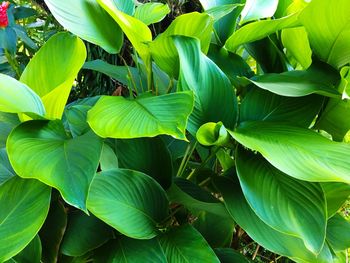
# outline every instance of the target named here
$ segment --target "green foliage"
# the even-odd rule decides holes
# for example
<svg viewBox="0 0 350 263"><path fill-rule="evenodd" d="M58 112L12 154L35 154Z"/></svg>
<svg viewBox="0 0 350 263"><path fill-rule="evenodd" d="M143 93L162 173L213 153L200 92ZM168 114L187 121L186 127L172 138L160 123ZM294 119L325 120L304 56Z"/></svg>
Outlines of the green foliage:
<svg viewBox="0 0 350 263"><path fill-rule="evenodd" d="M346 216L350 194L349 97L349 0L319 0L242 1L236 0L198 1L146 1L92 0L60 1L47 0L33 2L31 7L11 4L7 14L10 25L0 29L2 59L0 79L0 262L199 262L298 262L302 263L345 262L350 244L350 224ZM45 26L32 28L27 26L37 16L43 18ZM55 34L62 27L70 31Z"/></svg>

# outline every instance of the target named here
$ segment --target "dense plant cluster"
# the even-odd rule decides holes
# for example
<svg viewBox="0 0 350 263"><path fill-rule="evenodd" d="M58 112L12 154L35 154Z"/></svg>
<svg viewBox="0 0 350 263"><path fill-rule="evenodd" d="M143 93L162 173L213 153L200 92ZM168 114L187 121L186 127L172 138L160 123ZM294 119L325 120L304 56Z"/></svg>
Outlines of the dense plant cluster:
<svg viewBox="0 0 350 263"><path fill-rule="evenodd" d="M266 262L348 262L347 250L350 246L350 223L346 218L350 188L350 108L349 104L350 22L348 0L237 0L163 1L103 0L44 0L23 6L3 1L0 7L1 72L0 77L0 262L209 262Z"/></svg>

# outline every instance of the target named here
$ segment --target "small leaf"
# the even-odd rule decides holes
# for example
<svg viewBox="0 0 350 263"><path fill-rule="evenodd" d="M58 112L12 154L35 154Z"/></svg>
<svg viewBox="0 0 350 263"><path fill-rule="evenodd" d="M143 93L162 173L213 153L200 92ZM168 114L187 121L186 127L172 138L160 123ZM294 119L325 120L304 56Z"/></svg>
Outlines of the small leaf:
<svg viewBox="0 0 350 263"><path fill-rule="evenodd" d="M199 143L205 146L223 146L228 145L230 138L230 137L226 129L221 122L217 123L209 122L210 123L203 124L199 129L196 134L196 137Z"/></svg>
<svg viewBox="0 0 350 263"><path fill-rule="evenodd" d="M167 4L157 3L146 3L137 7L134 16L141 21L147 25L148 25L162 21L167 14L170 13L170 9L168 5Z"/></svg>
<svg viewBox="0 0 350 263"><path fill-rule="evenodd" d="M86 49L82 40L68 33L59 33L49 39L30 61L26 67L20 79L20 81L27 85L41 97L46 109L46 117L50 119L60 119L61 117L74 81L86 58Z"/></svg>
<svg viewBox="0 0 350 263"><path fill-rule="evenodd" d="M230 263L234 262L245 263L250 263L249 259L243 256L241 253L230 248L216 248L214 250L216 254L220 260L221 263Z"/></svg>
<svg viewBox="0 0 350 263"><path fill-rule="evenodd" d="M322 183L321 185L325 194L325 195L327 202L328 218L332 217L342 206L346 201L350 195L350 186L349 184L341 183Z"/></svg>
<svg viewBox="0 0 350 263"><path fill-rule="evenodd" d="M16 176L0 186L0 258L0 262L6 261L17 254L25 248L35 236L43 224L48 213L50 202L51 189L43 184L36 180L25 180Z"/></svg>
<svg viewBox="0 0 350 263"><path fill-rule="evenodd" d="M241 15L241 19L240 24L243 24L253 20L259 20L257 19L272 17L277 9L278 4L279 0L247 0L243 10L242 9Z"/></svg>
<svg viewBox="0 0 350 263"><path fill-rule="evenodd" d="M41 262L42 246L41 241L38 235L36 235L32 241L18 254L14 257L13 256L12 260L19 263L24 262L33 262L37 263Z"/></svg>
<svg viewBox="0 0 350 263"><path fill-rule="evenodd" d="M179 92L166 95L158 96L140 97L133 100L129 100L119 96L103 96L92 109L88 112L88 123L95 133L102 137L120 138L121 139L147 137L153 137L162 134L167 134L179 139L186 140L185 133L185 129L187 124L187 120L193 108L193 96L191 92ZM176 107L176 114L172 113Z"/></svg>
<svg viewBox="0 0 350 263"><path fill-rule="evenodd" d="M327 235L327 239L331 246L335 251L342 251L347 249L350 248L350 222L348 221L339 214L335 214L333 217L328 220Z"/></svg>
<svg viewBox="0 0 350 263"><path fill-rule="evenodd" d="M158 238L167 258L168 262L175 262L179 263L192 262L205 262L218 263L220 262L213 251L205 240L193 227L189 225L178 227L173 229Z"/></svg>
<svg viewBox="0 0 350 263"><path fill-rule="evenodd" d="M96 172L102 147L102 140L95 135L91 131L81 136L73 138L68 137L60 121L28 121L18 126L13 130L8 139L7 148L10 161L14 169L18 175L24 178L35 178L59 190L66 202L80 209L86 211L86 199L89 186L92 179Z"/></svg>
<svg viewBox="0 0 350 263"><path fill-rule="evenodd" d="M349 160L350 156L350 145L343 143L334 142L313 131L284 124L267 122L247 122L243 123L234 131L229 131L233 138L246 147L252 150L260 152L271 164L281 171L289 175L298 179L314 182L339 182L350 183L350 178L349 174L350 166ZM327 151L327 155L323 154Z"/></svg>
<svg viewBox="0 0 350 263"><path fill-rule="evenodd" d="M0 185L1 185L16 175L9 161L7 153L5 148L1 148L0 151Z"/></svg>
<svg viewBox="0 0 350 263"><path fill-rule="evenodd" d="M94 215L126 236L137 239L151 239L159 234L158 225L168 216L168 201L165 192L155 180L148 176L142 173L130 170L120 169L115 169L102 172L96 175L91 185L87 202L88 208Z"/></svg>
<svg viewBox="0 0 350 263"><path fill-rule="evenodd" d="M120 168L119 167L119 163L118 158L116 155L115 151L105 142L103 145L103 146L100 159L100 167L102 171L103 171Z"/></svg>
<svg viewBox="0 0 350 263"><path fill-rule="evenodd" d="M4 112L13 113L34 113L43 116L45 113L45 108L41 99L37 94L26 85L4 74L0 74L0 111Z"/></svg>
<svg viewBox="0 0 350 263"><path fill-rule="evenodd" d="M69 0L61 0L58 2L55 0L45 0L46 4L57 21L71 32L87 41L100 46L108 52L114 54L119 52L123 43L123 34L120 28L106 12L98 5L96 1L78 0L71 1Z"/></svg>

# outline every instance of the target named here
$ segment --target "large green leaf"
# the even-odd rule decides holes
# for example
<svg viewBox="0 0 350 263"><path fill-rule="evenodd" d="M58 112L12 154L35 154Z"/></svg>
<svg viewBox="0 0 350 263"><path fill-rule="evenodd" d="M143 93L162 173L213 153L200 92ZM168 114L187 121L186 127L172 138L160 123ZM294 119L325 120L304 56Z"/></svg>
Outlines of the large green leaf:
<svg viewBox="0 0 350 263"><path fill-rule="evenodd" d="M48 212L50 203L50 197L51 193L50 188L36 180L26 180L16 177L15 177L0 186L0 262L6 261L26 247L35 236L43 224Z"/></svg>
<svg viewBox="0 0 350 263"><path fill-rule="evenodd" d="M306 70L297 70L285 72L278 74L271 73L258 76L249 81L260 88L264 89L276 94L289 97L300 97L316 93L321 95L333 97L340 97L340 94L336 88L336 84L340 81L340 74L328 65L323 63L316 63Z"/></svg>
<svg viewBox="0 0 350 263"><path fill-rule="evenodd" d="M166 258L157 238L155 238L148 240L137 240L125 237L122 237L114 241L110 242L100 249L99 249L94 258L94 262L99 263L113 262L114 263L126 263L143 262L162 263L167 262Z"/></svg>
<svg viewBox="0 0 350 263"><path fill-rule="evenodd" d="M91 185L87 202L88 208L93 214L125 235L137 239L151 239L159 234L158 228L168 214L168 200L164 191L158 183L150 177L142 173L130 170L120 169L106 171L96 175Z"/></svg>
<svg viewBox="0 0 350 263"><path fill-rule="evenodd" d="M230 248L216 248L214 250L216 254L220 260L221 263L231 263L235 262L244 263L250 263L249 259L241 254L241 253Z"/></svg>
<svg viewBox="0 0 350 263"><path fill-rule="evenodd" d="M1 185L11 178L16 175L8 159L7 153L5 148L0 148L0 185Z"/></svg>
<svg viewBox="0 0 350 263"><path fill-rule="evenodd" d="M301 12L299 19L306 28L310 41L313 50L319 58L337 68L338 68L350 62L350 48L348 44L350 40L350 18L348 14L348 11L350 7L350 2L347 0L314 0Z"/></svg>
<svg viewBox="0 0 350 263"><path fill-rule="evenodd" d="M59 33L49 39L30 61L26 67L20 79L20 81L27 85L37 93L42 99L46 109L46 117L50 119L60 119L69 96L74 80L82 66L86 58L86 49L82 40L68 33Z"/></svg>
<svg viewBox="0 0 350 263"><path fill-rule="evenodd" d="M240 122L249 121L259 121L285 122L302 127L308 128L322 108L324 101L324 97L317 95L311 95L297 98L280 96L258 88L254 87L246 94L241 104L240 113Z"/></svg>
<svg viewBox="0 0 350 263"><path fill-rule="evenodd" d="M339 182L350 183L350 175L349 177L350 165L349 161L350 155L350 145L343 143L334 142L313 131L284 124L276 123L255 121L257 122L247 122L243 123L234 131L229 131L235 140L242 144L246 147L259 152L274 166L278 169L287 174L298 179L309 181L322 182Z"/></svg>
<svg viewBox="0 0 350 263"><path fill-rule="evenodd" d="M174 41L179 53L180 59L180 75L178 84L182 90L193 90L195 97L195 103L194 110L190 117L188 127L189 131L193 136L201 125L208 122L217 122L221 121L225 126L233 128L237 120L237 102L234 89L226 75L221 71L219 67L202 53L200 49L200 43L197 39L181 36L175 36Z"/></svg>
<svg viewBox="0 0 350 263"><path fill-rule="evenodd" d="M152 177L165 189L169 188L172 182L173 169L171 155L162 139L158 137L152 138L144 138L121 140L117 140L116 145L116 151L118 158L120 168L126 168L142 172Z"/></svg>
<svg viewBox="0 0 350 263"><path fill-rule="evenodd" d="M339 214L335 214L332 218L329 219L327 229L327 239L331 246L335 251L342 251L347 249L350 248L350 222L348 221Z"/></svg>
<svg viewBox="0 0 350 263"><path fill-rule="evenodd" d="M42 242L42 261L46 263L47 262L57 262L59 254L59 250L62 239L66 228L67 222L67 214L66 209L60 200L56 200L51 202L49 212L44 224L40 230L39 235Z"/></svg>
<svg viewBox="0 0 350 263"><path fill-rule="evenodd" d="M38 235L36 235L32 241L18 254L14 257L12 258L10 262L18 263L27 262L34 262L36 263L41 262L42 248L41 241Z"/></svg>
<svg viewBox="0 0 350 263"><path fill-rule="evenodd" d="M193 109L193 96L191 92L183 92L153 97L149 96L140 97L133 100L126 99L120 96L104 96L98 102L88 113L88 123L95 133L102 137L125 138L153 137L162 134L167 134L179 139L185 140L185 130L188 118Z"/></svg>
<svg viewBox="0 0 350 263"><path fill-rule="evenodd" d="M225 47L230 51L235 52L238 47L243 44L251 42L262 39L282 29L298 26L299 25L298 18L297 14L292 14L292 15L278 19L272 20L264 20L250 23L242 27L229 37L225 43Z"/></svg>
<svg viewBox="0 0 350 263"><path fill-rule="evenodd" d="M331 134L334 140L339 141L343 141L344 137L350 129L350 100L344 100L340 99L330 99L328 102L326 107L322 113L315 126L319 129L324 130Z"/></svg>
<svg viewBox="0 0 350 263"><path fill-rule="evenodd" d="M241 15L241 19L240 23L242 24L250 21L259 19L264 18L272 17L277 9L278 4L279 0L247 0L243 10L242 9Z"/></svg>
<svg viewBox="0 0 350 263"><path fill-rule="evenodd" d="M342 206L348 198L350 195L350 186L349 184L341 183L321 183L322 188L325 194L325 195L327 202L328 218L332 217Z"/></svg>
<svg viewBox="0 0 350 263"><path fill-rule="evenodd" d="M173 229L158 238L167 258L167 262L181 263L194 262L205 262L218 263L220 262L213 251L203 237L193 227L189 225L178 227Z"/></svg>
<svg viewBox="0 0 350 263"><path fill-rule="evenodd" d="M271 165L259 155L240 149L237 153L236 162L237 172L243 192L247 201L259 218L271 227L281 232L301 238L308 249L315 254L318 254L321 250L325 241L327 216L326 203L325 197L322 188L318 183L314 183L298 180L282 173Z"/></svg>
<svg viewBox="0 0 350 263"><path fill-rule="evenodd" d="M64 235L60 249L63 254L71 256L81 256L105 243L114 236L111 228L98 219L92 215L88 216L80 211L75 211L68 215L68 223L67 228Z"/></svg>
<svg viewBox="0 0 350 263"><path fill-rule="evenodd" d="M118 24L128 38L131 43L140 56L143 60L147 67L150 66L151 58L147 44L147 42L152 41L152 34L150 30L146 24L135 18L119 10L115 4L114 0L96 0L109 14ZM102 26L106 27L106 23Z"/></svg>
<svg viewBox="0 0 350 263"><path fill-rule="evenodd" d="M137 7L134 15L135 17L136 18L140 20L147 25L148 25L159 22L164 19L165 16L170 12L170 8L167 4L157 3L146 3Z"/></svg>
<svg viewBox="0 0 350 263"><path fill-rule="evenodd" d="M178 53L171 37L174 35L179 35L197 38L200 40L200 47L203 52L207 53L209 48L213 26L213 20L208 14L195 12L182 15L176 18L165 31L149 44L152 57L158 66L168 74L176 78L178 77L179 62Z"/></svg>
<svg viewBox="0 0 350 263"><path fill-rule="evenodd" d="M223 196L227 209L237 224L255 241L265 248L273 252L290 258L298 262L321 262L323 263L332 262L332 255L327 245L326 245L318 256L318 261L316 261L316 256L306 249L302 240L296 237L289 235L287 235L275 230L263 222L254 212L249 205L244 196L238 182L232 180L224 177L220 177L215 180L215 184Z"/></svg>
<svg viewBox="0 0 350 263"><path fill-rule="evenodd" d="M65 0L58 1L54 0L45 0L46 4L57 21L71 32L87 41L100 46L108 52L115 54L119 52L123 43L123 34L120 28L113 20L98 4L96 0L73 0L75 1Z"/></svg>
<svg viewBox="0 0 350 263"><path fill-rule="evenodd" d="M6 141L8 136L14 127L21 123L20 122L17 114L6 113L4 112L0 112L0 148L6 147Z"/></svg>
<svg viewBox="0 0 350 263"><path fill-rule="evenodd" d="M45 115L45 108L42 101L38 95L26 85L4 74L0 74L0 112L19 113L25 112L28 113L34 113L40 115Z"/></svg>
<svg viewBox="0 0 350 263"><path fill-rule="evenodd" d="M289 28L282 30L281 38L283 45L287 50L301 65L306 70L312 63L312 51L310 47L310 43L309 42L307 33L304 27L299 27L295 28Z"/></svg>
<svg viewBox="0 0 350 263"><path fill-rule="evenodd" d="M89 186L92 179L96 172L101 151L102 145L102 140L95 135L91 131L81 136L73 138L68 137L61 122L57 120L55 121L31 121L23 123L14 129L8 138L7 149L10 161L14 169L18 175L24 178L35 178L59 190L66 202L82 210L86 211L86 199Z"/></svg>

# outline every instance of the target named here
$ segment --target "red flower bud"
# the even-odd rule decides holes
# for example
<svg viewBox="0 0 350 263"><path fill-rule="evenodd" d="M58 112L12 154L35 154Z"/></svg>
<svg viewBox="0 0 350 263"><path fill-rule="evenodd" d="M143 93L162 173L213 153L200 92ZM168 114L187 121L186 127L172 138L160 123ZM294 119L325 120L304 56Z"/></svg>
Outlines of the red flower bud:
<svg viewBox="0 0 350 263"><path fill-rule="evenodd" d="M3 28L8 26L8 20L7 11L9 4L9 2L2 2L2 4L0 6L0 27Z"/></svg>

